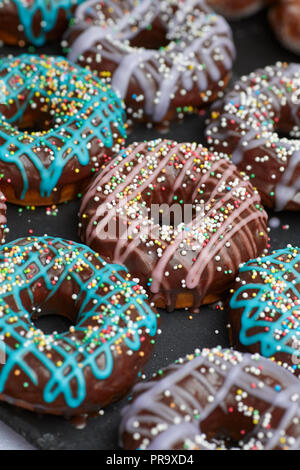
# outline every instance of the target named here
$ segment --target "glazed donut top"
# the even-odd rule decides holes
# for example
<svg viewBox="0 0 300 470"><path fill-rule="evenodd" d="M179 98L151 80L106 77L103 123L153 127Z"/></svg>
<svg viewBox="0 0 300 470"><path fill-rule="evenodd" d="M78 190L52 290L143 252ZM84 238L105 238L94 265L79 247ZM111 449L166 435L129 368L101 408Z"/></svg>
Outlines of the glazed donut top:
<svg viewBox="0 0 300 470"><path fill-rule="evenodd" d="M24 32L24 34L28 41L36 46L42 46L46 41L47 33L54 29L58 21L59 13L63 12L66 19L71 19L72 9L77 4L81 3L85 0L4 0L0 0L0 15L4 15L3 10L8 8L11 12L15 9L20 21L19 30ZM39 33L37 33L34 26L38 18L40 18L38 25Z"/></svg>
<svg viewBox="0 0 300 470"><path fill-rule="evenodd" d="M85 404L85 399L93 397L93 406L100 409L102 404L103 391L99 382L104 382L104 395L113 395L121 392L111 378L119 369L117 365L119 361L124 369L132 354L143 357L145 349L149 348L147 337L152 337L156 334L157 320L142 288L132 280L125 267L109 264L87 247L71 241L46 236L20 239L3 246L0 255L0 344L7 358L0 367L0 391L1 399L21 401L21 405L29 403L40 411L73 414L79 409L89 409L89 404ZM73 323L69 330L63 333L46 334L34 325L32 318L38 316L41 309L66 315ZM116 377L117 382L128 381L128 374L124 373L124 378ZM124 383L125 391L128 384Z"/></svg>
<svg viewBox="0 0 300 470"><path fill-rule="evenodd" d="M100 77L111 83L113 89L118 91L123 99L130 93L130 101L138 103L140 112L144 112L154 122L162 122L173 102L187 103L187 93L192 92L193 102L198 102L200 96L202 102L210 101L212 83L221 81L220 88L224 87L223 79L231 70L235 52L230 27L224 19L213 12L203 0L145 0L141 1L127 0L118 1L110 0L104 3L96 0L91 0L77 8L74 25L67 36L71 41L70 60L81 63L93 70L100 70ZM161 28L166 30L168 45L157 50L131 46L131 42L143 31L151 30L153 22L158 22ZM115 71L104 69L107 61L115 63ZM130 85L132 81L137 85L133 92ZM136 114L135 119L140 119L144 116ZM128 114L132 113L129 107Z"/></svg>
<svg viewBox="0 0 300 470"><path fill-rule="evenodd" d="M241 78L226 95L223 100L214 105L211 115L211 119L207 131L208 142L214 149L232 154L232 161L251 176L253 184L264 194L263 201L269 206L274 206L278 211L286 208L299 209L300 205L300 107L299 95L300 77L300 69L299 64L278 63L274 66L269 66ZM290 138L281 137L279 132L288 133Z"/></svg>
<svg viewBox="0 0 300 470"><path fill-rule="evenodd" d="M57 191L57 197L64 184L83 180L99 169L124 142L125 133L124 122L125 117L122 103L110 88L81 67L72 64L62 57L28 55L24 54L18 57L0 59L0 79L2 83L4 101L0 106L0 167L3 183L11 183L19 199L23 199L29 189L35 188L43 198L49 196L53 191ZM34 131L20 130L26 124L27 114L35 115L35 120L39 125L44 124L45 130Z"/></svg>
<svg viewBox="0 0 300 470"><path fill-rule="evenodd" d="M281 367L258 355L243 354L238 351L215 348L199 350L159 372L149 381L137 384L133 390L133 398L125 410L120 429L121 442L126 449L147 449L151 450L184 449L196 450L201 449L226 448L226 439L234 440L236 448L247 450L292 449L299 449L300 441L300 387L299 380ZM219 439L224 441L219 445Z"/></svg>
<svg viewBox="0 0 300 470"><path fill-rule="evenodd" d="M198 308L206 295L212 292L218 293L232 278L242 260L248 260L253 254L265 250L267 240L266 214L260 204L260 198L249 182L249 178L241 175L225 156L212 153L197 143L185 143L158 139L153 141L133 144L123 151L95 178L83 197L80 210L82 239L100 253L116 262L124 263L133 274L137 276L156 298L166 295L165 304L174 306L174 292L193 290L196 296L194 308ZM161 221L155 211L156 207L160 210ZM173 222L170 214L174 209L175 217ZM115 233L108 232L116 226Z"/></svg>
<svg viewBox="0 0 300 470"><path fill-rule="evenodd" d="M241 267L235 284L232 289L233 294L230 301L231 317L236 316L236 311L240 319L237 323L240 325L239 340L242 345L248 347L259 344L259 352L266 357L280 358L283 365L299 375L300 330L300 249L289 245L287 248L275 251L271 254L248 262Z"/></svg>

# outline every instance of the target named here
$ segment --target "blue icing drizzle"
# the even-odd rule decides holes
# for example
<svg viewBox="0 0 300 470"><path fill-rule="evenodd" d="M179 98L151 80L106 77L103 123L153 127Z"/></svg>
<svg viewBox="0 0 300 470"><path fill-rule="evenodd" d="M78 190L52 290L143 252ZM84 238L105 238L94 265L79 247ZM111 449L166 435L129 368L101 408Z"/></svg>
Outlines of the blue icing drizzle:
<svg viewBox="0 0 300 470"><path fill-rule="evenodd" d="M75 159L81 167L90 164L90 149L92 140L98 139L99 155L104 154L103 147L111 149L117 146L113 135L114 129L124 138L126 134L124 126L125 116L122 103L112 89L96 78L92 76L90 72L76 65L72 64L62 57L37 56L24 54L14 59L0 59L0 73L5 73L4 82L6 100L4 104L10 106L12 99L16 109L9 119L0 113L0 139L5 142L0 148L0 164L2 161L2 171L6 164L15 164L21 174L23 182L23 188L21 196L23 200L29 188L30 173L28 176L24 154L28 158L40 176L40 193L42 197L48 197L55 187L64 169L70 160ZM14 126L21 122L25 112L31 106L35 106L36 98L45 108L45 112L52 112L51 118L54 123L49 131L32 133L21 132ZM47 161L42 161L41 152Z"/></svg>
<svg viewBox="0 0 300 470"><path fill-rule="evenodd" d="M294 317L294 325L289 322L295 312L300 314L299 286L300 280L300 248L286 247L288 248L275 251L270 255L262 257L258 260L251 260L241 267L239 273L253 272L258 274L252 282L241 285L233 294L230 303L230 309L243 309L241 316L241 326L239 337L241 344L249 346L260 342L261 354L266 357L270 357L279 352L284 352L288 354L299 354L297 348L292 345L294 339L299 337L296 333L300 332L300 315ZM253 335L252 330L259 327L260 331ZM272 322L265 319L267 315L272 318ZM288 274L289 279L284 279L283 274ZM297 298L298 304L293 300ZM248 293L244 298L243 293ZM292 294L293 299L287 294Z"/></svg>
<svg viewBox="0 0 300 470"><path fill-rule="evenodd" d="M20 22L24 29L24 34L31 43L37 46L42 46L46 41L46 35L56 26L59 10L64 10L67 19L71 19L72 15L72 7L73 7L82 3L86 0L34 0L30 3L23 0L11 0L17 7ZM41 30L38 36L34 35L33 30L33 19L37 13L40 13L42 24Z"/></svg>
<svg viewBox="0 0 300 470"><path fill-rule="evenodd" d="M49 372L49 379L43 391L43 398L46 403L52 403L62 394L67 405L72 408L80 407L86 396L85 369L89 368L96 379L100 381L109 378L113 370L115 360L111 347L122 342L132 351L138 351L141 347L140 329L147 329L148 336L152 337L156 334L157 326L156 316L146 301L146 295L140 292L136 293L136 283L122 276L128 272L125 267L115 264L107 264L87 246L57 238L47 237L38 237L19 240L3 245L0 255L0 324L1 339L5 342L6 361L0 371L0 393L4 392L7 381L16 367L23 371L30 386L38 386L37 372L31 367L27 357L32 354ZM72 292L77 291L77 297L74 301L74 309L77 313L77 322L72 331L53 335L46 335L36 328L30 318L32 312L26 311L22 300L27 293L32 307L42 306L57 294L63 282L72 282ZM39 305L35 305L31 288L37 282L44 283L48 292ZM7 296L13 294L16 308L12 309L7 302ZM97 362L100 356L105 358L102 369ZM54 363L54 356L60 356L61 365ZM45 245L51 250L51 254L45 252ZM137 312L136 318L127 312ZM107 292L103 291L104 286L108 286ZM76 308L78 301L80 306Z"/></svg>

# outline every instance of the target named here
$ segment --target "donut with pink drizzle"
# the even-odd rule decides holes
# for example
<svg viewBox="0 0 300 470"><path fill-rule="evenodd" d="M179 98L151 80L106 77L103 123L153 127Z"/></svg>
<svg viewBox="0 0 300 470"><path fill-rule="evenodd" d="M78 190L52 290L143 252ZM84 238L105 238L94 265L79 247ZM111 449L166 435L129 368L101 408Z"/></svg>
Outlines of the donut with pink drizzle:
<svg viewBox="0 0 300 470"><path fill-rule="evenodd" d="M126 266L133 275L139 278L157 305L169 309L188 307L197 310L201 304L216 301L233 281L241 263L264 251L267 244L267 217L260 203L259 195L249 182L249 178L241 175L227 157L209 151L197 143L178 143L174 141L157 139L153 141L133 144L119 154L93 181L87 189L83 197L80 210L80 235L83 241L100 254Z"/></svg>
<svg viewBox="0 0 300 470"><path fill-rule="evenodd" d="M204 0L116 0L90 0L77 8L74 24L67 34L66 39L70 47L69 59L96 72L102 79L110 83L126 102L128 114L131 120L141 120L157 123L183 117L185 113L192 112L221 96L229 80L235 52L230 28L225 19L213 12Z"/></svg>
<svg viewBox="0 0 300 470"><path fill-rule="evenodd" d="M157 450L210 450L231 448L249 450L300 450L300 381L290 373L271 361L258 355L243 354L233 350L226 350L219 348L198 350L157 373L147 382L137 384L133 390L133 398L130 403L124 410L120 430L121 445L126 449Z"/></svg>
<svg viewBox="0 0 300 470"><path fill-rule="evenodd" d="M250 176L252 182L261 194L263 204L269 207L273 207L277 210L300 210L300 96L299 92L300 82L300 65L295 63L288 64L279 62L275 65L254 71L250 75L242 77L225 96L225 97L213 106L206 134L210 149L232 155L232 160L239 168Z"/></svg>

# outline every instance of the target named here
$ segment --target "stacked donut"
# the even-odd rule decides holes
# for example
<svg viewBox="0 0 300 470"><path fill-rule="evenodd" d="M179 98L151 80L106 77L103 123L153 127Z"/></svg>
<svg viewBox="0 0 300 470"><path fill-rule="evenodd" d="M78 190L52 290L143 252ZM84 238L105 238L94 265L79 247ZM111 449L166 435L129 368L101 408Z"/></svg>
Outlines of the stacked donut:
<svg viewBox="0 0 300 470"><path fill-rule="evenodd" d="M0 0L0 40L8 44L40 46L63 35L70 17L73 21L63 39L70 47L68 58L41 54L25 54L0 58L0 241L4 243L6 227L6 203L45 206L69 201L81 195L79 234L83 244L51 236L25 237L3 244L0 250L0 354L0 400L28 410L71 417L97 413L101 408L126 395L134 385L132 401L124 410L120 431L122 447L129 449L299 449L300 345L300 249L290 246L269 254L268 217L263 207L298 211L300 207L300 65L280 62L241 78L226 93L236 52L229 23L215 11L232 18L249 15L272 1L250 0L224 2L215 0L107 0L31 2ZM146 382L139 379L152 352L160 323L156 307L171 311L179 308L199 312L202 305L227 300L234 351L220 348L198 350L163 370ZM163 126L212 104L206 130L207 145L159 138L126 146L127 127L137 121ZM271 23L282 22L283 40L297 32L293 19L297 1L272 6ZM54 311L66 317L73 325L63 333L45 334L33 321L43 313ZM296 38L289 44L296 50L299 45Z"/></svg>

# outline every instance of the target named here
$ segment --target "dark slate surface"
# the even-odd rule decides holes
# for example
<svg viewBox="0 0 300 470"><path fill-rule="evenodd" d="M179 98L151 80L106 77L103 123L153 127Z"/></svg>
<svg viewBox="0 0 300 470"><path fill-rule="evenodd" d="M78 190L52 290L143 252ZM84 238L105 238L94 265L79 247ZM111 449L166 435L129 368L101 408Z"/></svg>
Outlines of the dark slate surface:
<svg viewBox="0 0 300 470"><path fill-rule="evenodd" d="M118 426L120 419L120 412L126 399L105 409L104 415L90 420L84 429L78 430L68 421L61 417L41 416L4 404L0 404L0 418L21 434L36 447L42 449L116 449L118 445ZM226 313L207 307L202 307L200 314L191 316L188 312L180 311L170 314L162 311L161 334L158 339L154 353L145 370L148 375L159 368L167 365L180 356L190 353L197 347L228 346L227 323ZM272 64L279 60L292 61L299 61L298 57L281 48L274 38L266 20L265 13L260 13L252 18L234 23L233 28L238 54L234 70L234 78L265 65ZM47 235L60 236L79 241L77 234L77 216L79 201L73 202L59 206L57 216L46 215L46 209L42 208L34 210L20 209L16 206L10 205L8 209L8 219L10 230L7 240L11 240L32 233L36 235ZM288 213L270 214L271 222L280 225L270 231L272 249L282 247L289 243L299 245L300 223L298 214ZM174 124L165 136L180 141L191 141L204 142L202 136L204 117L194 116L186 119L183 124ZM149 139L157 137L157 131L140 126L135 128L128 141ZM48 331L66 327L62 319L54 318L40 320L39 326ZM3 48L0 53L19 54L18 48ZM43 52L61 53L59 47L46 47Z"/></svg>

